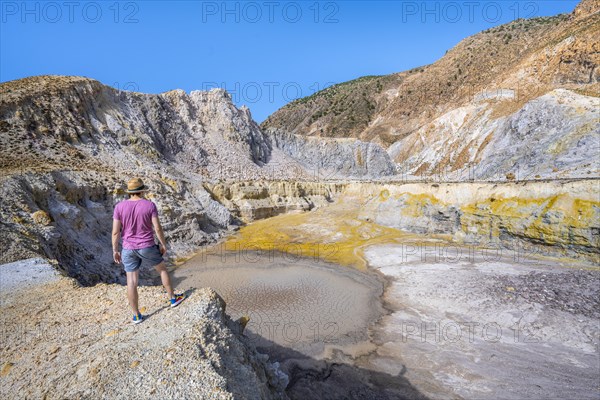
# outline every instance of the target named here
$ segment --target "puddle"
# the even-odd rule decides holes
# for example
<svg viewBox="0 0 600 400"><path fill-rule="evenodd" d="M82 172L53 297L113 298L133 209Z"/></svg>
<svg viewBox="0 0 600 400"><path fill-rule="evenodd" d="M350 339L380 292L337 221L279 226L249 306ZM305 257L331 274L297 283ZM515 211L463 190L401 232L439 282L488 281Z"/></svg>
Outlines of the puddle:
<svg viewBox="0 0 600 400"><path fill-rule="evenodd" d="M217 250L213 248L192 258L176 270L174 276L179 287L212 287L226 300L228 314L235 319L245 315L251 318L245 330L259 348L268 347L271 342L309 356L318 358L324 356L328 347L347 348L349 352L357 352L357 346L368 340L368 327L384 313L380 301L384 284L374 275L343 267L312 258L300 257L285 253L257 251L237 253Z"/></svg>

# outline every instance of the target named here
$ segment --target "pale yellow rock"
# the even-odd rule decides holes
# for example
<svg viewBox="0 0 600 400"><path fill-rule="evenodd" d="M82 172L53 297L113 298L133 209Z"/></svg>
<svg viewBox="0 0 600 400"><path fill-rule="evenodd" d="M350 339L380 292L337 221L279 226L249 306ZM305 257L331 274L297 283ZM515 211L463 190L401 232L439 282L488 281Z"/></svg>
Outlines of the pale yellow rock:
<svg viewBox="0 0 600 400"><path fill-rule="evenodd" d="M51 224L52 220L50 216L47 212L42 210L38 210L32 214L32 218L35 223L41 225L46 226Z"/></svg>
<svg viewBox="0 0 600 400"><path fill-rule="evenodd" d="M6 362L0 371L0 376L7 376L14 364L10 362Z"/></svg>

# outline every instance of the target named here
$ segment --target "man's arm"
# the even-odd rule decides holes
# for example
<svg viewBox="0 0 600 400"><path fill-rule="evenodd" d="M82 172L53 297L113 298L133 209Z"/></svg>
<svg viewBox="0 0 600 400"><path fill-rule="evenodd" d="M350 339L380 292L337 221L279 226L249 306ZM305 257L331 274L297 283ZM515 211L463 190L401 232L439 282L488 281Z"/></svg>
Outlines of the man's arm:
<svg viewBox="0 0 600 400"><path fill-rule="evenodd" d="M121 224L120 220L114 219L113 220L112 237L113 259L117 264L121 263L121 255L119 251L119 243L121 235Z"/></svg>
<svg viewBox="0 0 600 400"><path fill-rule="evenodd" d="M152 222L154 230L156 234L160 244L160 251L163 256L166 253L167 249L166 242L162 228L158 216L153 216L152 218Z"/></svg>

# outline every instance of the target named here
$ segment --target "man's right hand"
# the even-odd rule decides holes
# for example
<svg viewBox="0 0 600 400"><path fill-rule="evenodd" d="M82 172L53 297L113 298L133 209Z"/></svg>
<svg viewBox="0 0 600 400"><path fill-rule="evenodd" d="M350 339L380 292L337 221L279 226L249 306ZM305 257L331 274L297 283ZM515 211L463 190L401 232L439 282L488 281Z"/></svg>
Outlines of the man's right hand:
<svg viewBox="0 0 600 400"><path fill-rule="evenodd" d="M115 263L120 264L121 262L121 253L117 251L118 252L113 252L113 258Z"/></svg>
<svg viewBox="0 0 600 400"><path fill-rule="evenodd" d="M166 246L162 245L161 243L159 246L159 250L162 256L164 256L165 255L167 251Z"/></svg>

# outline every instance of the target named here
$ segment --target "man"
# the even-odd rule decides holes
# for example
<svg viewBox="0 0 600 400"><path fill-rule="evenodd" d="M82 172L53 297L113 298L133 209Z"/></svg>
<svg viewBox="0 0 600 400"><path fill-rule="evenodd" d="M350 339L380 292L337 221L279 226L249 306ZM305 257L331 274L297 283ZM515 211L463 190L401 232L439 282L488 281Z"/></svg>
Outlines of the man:
<svg viewBox="0 0 600 400"><path fill-rule="evenodd" d="M168 273L163 258L167 251L164 235L159 219L156 205L152 202L143 198L143 193L148 190L140 178L133 178L128 183L126 191L129 195L129 199L121 202L115 206L113 218L112 240L113 254L114 261L118 264L122 262L127 276L127 290L130 307L134 311L133 322L137 324L145 319L139 311L138 304L138 294L137 290L139 274L139 269L142 264L153 266L160 274L162 283L168 294L172 307L179 305L185 298L182 294L177 295L173 291ZM122 255L119 251L119 243L121 235L123 239L122 248ZM154 232L158 239L160 245L155 245Z"/></svg>

